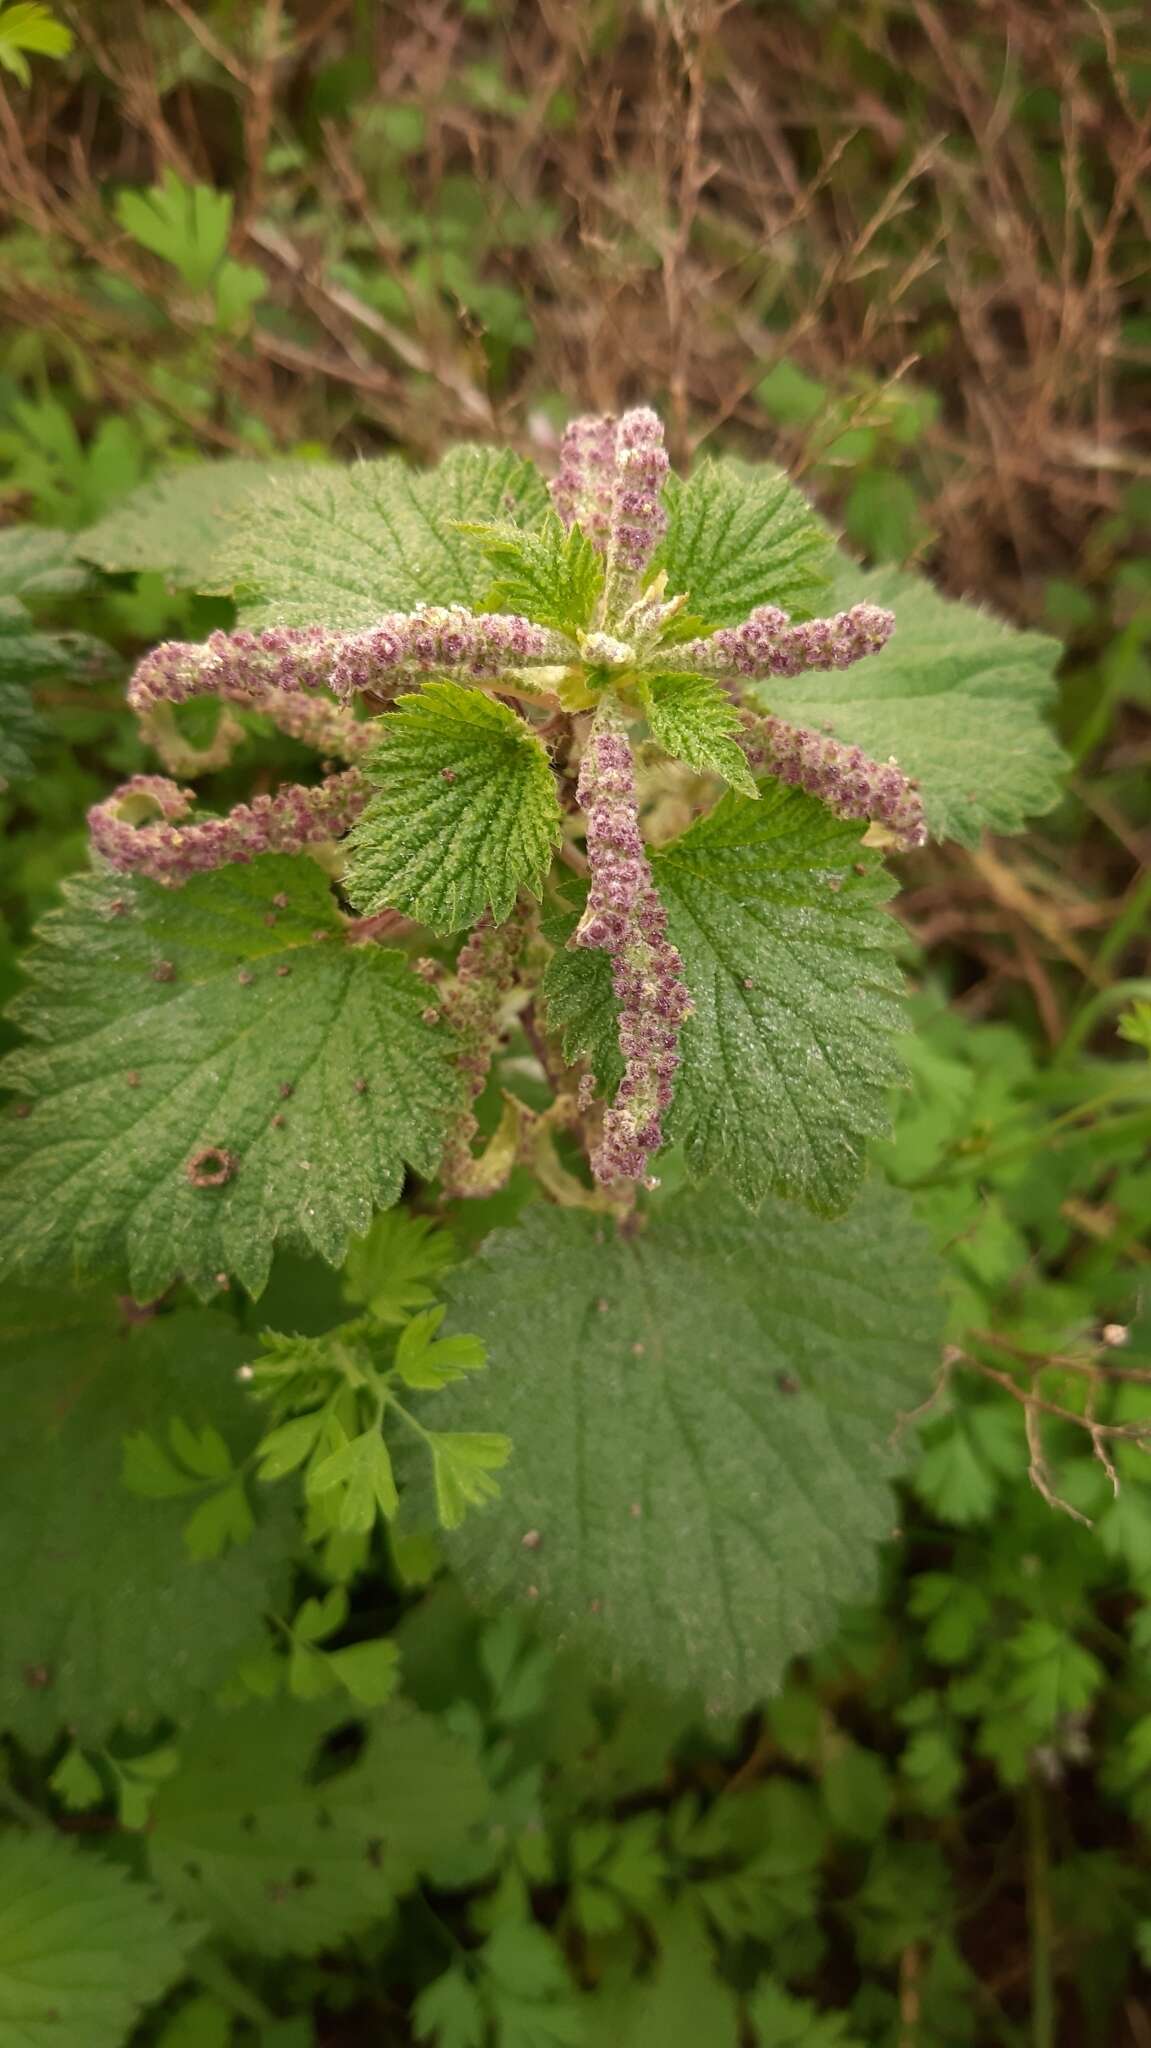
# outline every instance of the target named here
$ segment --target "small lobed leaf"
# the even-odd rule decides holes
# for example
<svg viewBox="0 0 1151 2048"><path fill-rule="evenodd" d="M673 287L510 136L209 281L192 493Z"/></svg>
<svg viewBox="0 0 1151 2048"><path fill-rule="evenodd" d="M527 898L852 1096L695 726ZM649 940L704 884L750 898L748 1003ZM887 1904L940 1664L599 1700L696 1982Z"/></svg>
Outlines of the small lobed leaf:
<svg viewBox="0 0 1151 2048"><path fill-rule="evenodd" d="M399 700L395 711L380 721L380 743L369 768L382 784L349 835L345 885L352 900L366 914L394 907L442 934L466 928L488 909L499 923L509 916L521 886L540 894L561 829L561 814L550 762L541 742L513 710L485 694L445 680Z"/></svg>
<svg viewBox="0 0 1151 2048"><path fill-rule="evenodd" d="M180 1925L148 1888L108 1861L84 1855L51 1832L30 1835L11 1832L0 1841L0 2041L4 2048L119 2048L142 2010L162 1996L183 1972L187 1954L200 1938L199 1928Z"/></svg>
<svg viewBox="0 0 1151 2048"><path fill-rule="evenodd" d="M425 1021L426 991L398 952L350 943L321 870L307 858L270 856L194 878L180 891L96 874L73 881L25 965L35 985L14 1010L39 1041L11 1055L4 1078L33 1102L30 1114L7 1121L0 1134L4 1173L0 1215L6 1266L74 1270L127 1263L134 1293L147 1301L181 1275L206 1299L231 1272L255 1295L266 1283L274 1243L289 1238L336 1264L377 1208L397 1201L407 1163L430 1175L438 1163L446 1119L460 1095L447 1035Z"/></svg>
<svg viewBox="0 0 1151 2048"><path fill-rule="evenodd" d="M782 471L767 465L750 466L731 459L705 459L686 481L670 476L664 489L670 524L654 566L667 570L669 591L688 593L691 611L713 628L741 623L757 605L772 604L801 619L820 609L827 587L831 537L815 510Z"/></svg>
<svg viewBox="0 0 1151 2048"><path fill-rule="evenodd" d="M876 1550L894 1524L890 1479L907 1453L895 1440L897 1422L926 1396L936 1370L943 1323L937 1264L903 1194L871 1182L847 1216L829 1225L774 1201L753 1217L725 1192L682 1194L654 1210L638 1234L605 1238L601 1220L570 1210L534 1208L446 1283L454 1322L489 1344L489 1370L434 1396L434 1421L479 1431L498 1421L516 1445L496 1500L450 1539L449 1552L468 1590L484 1601L526 1603L552 1639L575 1641L620 1679L644 1672L669 1689L699 1692L713 1712L743 1711L776 1689L791 1657L813 1649L834 1627L842 1602L866 1599L876 1586Z"/></svg>
<svg viewBox="0 0 1151 2048"><path fill-rule="evenodd" d="M839 555L828 610L868 601L894 611L897 629L884 649L849 668L760 686L760 700L795 724L826 728L879 761L894 756L905 773L918 780L932 835L974 846L982 830L1011 832L1058 801L1065 758L1043 715L1052 702L1059 644L1043 635L1018 630L983 610L945 598L916 574L889 568L866 572Z"/></svg>
<svg viewBox="0 0 1151 2048"><path fill-rule="evenodd" d="M124 1323L116 1304L103 1298L44 1295L8 1288L0 1333L0 1365L6 1433L7 1480L0 1504L0 1538L7 1563L0 1602L0 1724L35 1746L45 1745L64 1722L83 1740L99 1742L126 1716L145 1726L162 1715L184 1713L223 1681L286 1586L294 1531L287 1505L267 1498L251 1539L207 1563L192 1560L183 1534L189 1508L186 1493L129 1490L122 1481L125 1441L162 1441L173 1413L217 1434L238 1460L250 1451L260 1424L234 1379L249 1347L220 1315L186 1312ZM173 1657L173 1617L178 1617L181 1655Z"/></svg>
<svg viewBox="0 0 1151 2048"><path fill-rule="evenodd" d="M214 570L234 524L242 518L256 496L280 483L290 490L293 479L316 476L315 466L279 459L237 458L191 463L161 471L123 499L113 510L72 540L76 554L107 572L162 571L170 588L177 590L211 590Z"/></svg>
<svg viewBox="0 0 1151 2048"><path fill-rule="evenodd" d="M375 1219L366 1237L353 1243L343 1269L344 1291L349 1300L367 1307L377 1321L392 1325L403 1322L411 1313L432 1303L442 1274L456 1261L457 1253L453 1236L433 1219L400 1208L385 1212Z"/></svg>
<svg viewBox="0 0 1151 2048"><path fill-rule="evenodd" d="M461 1845L486 1808L487 1794L482 1777L464 1744L423 1714L397 1706L371 1716L360 1756L341 1768L342 1752L323 1748L328 1735L348 1722L347 1700L310 1705L281 1701L205 1716L181 1744L181 1768L158 1791L149 1843L152 1872L161 1889L184 1914L216 1925L230 1942L241 1942L263 1955L314 1954L388 1914L398 1896L441 1855Z"/></svg>
<svg viewBox="0 0 1151 2048"><path fill-rule="evenodd" d="M745 757L732 736L739 728L739 716L730 698L713 680L705 676L687 673L644 676L641 682L641 694L652 737L669 755L703 772L719 773L735 788L754 799L759 790Z"/></svg>
<svg viewBox="0 0 1151 2048"><path fill-rule="evenodd" d="M549 507L545 487L534 465L507 451L463 446L450 452L436 469L417 473L396 457L298 474L262 495L243 531L227 548L220 562L220 584L244 598L242 623L255 628L278 624L321 625L342 631L370 627L385 611L458 603L479 609L490 583L490 567L479 541L460 529L464 522L541 519Z"/></svg>
<svg viewBox="0 0 1151 2048"><path fill-rule="evenodd" d="M682 1033L682 1058L670 1128L697 1178L719 1173L751 1204L770 1190L832 1215L846 1208L863 1175L866 1141L889 1131L889 1086L903 1077L894 1036L901 1023L901 975L892 954L898 931L881 908L892 887L877 860L861 847L862 828L836 819L805 793L766 782L757 804L733 793L652 861L694 1007Z"/></svg>

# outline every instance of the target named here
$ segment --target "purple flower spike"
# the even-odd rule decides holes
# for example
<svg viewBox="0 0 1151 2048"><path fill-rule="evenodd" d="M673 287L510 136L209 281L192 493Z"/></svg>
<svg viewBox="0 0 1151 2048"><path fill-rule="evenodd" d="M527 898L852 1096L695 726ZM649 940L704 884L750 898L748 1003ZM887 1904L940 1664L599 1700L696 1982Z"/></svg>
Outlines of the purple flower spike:
<svg viewBox="0 0 1151 2048"><path fill-rule="evenodd" d="M454 677L463 682L490 682L531 666L567 665L578 658L577 648L566 636L514 614L474 614L463 607L426 607L411 613L389 613L364 632L342 636L331 673L331 687L342 698L360 690L388 697L398 688L428 677Z"/></svg>
<svg viewBox="0 0 1151 2048"><path fill-rule="evenodd" d="M142 712L161 702L181 702L198 695L215 694L276 715L272 707L288 696L330 688L341 698L362 690L384 698L427 676L454 676L464 682L490 683L536 665L568 665L579 657L575 644L564 635L512 614L474 614L462 607L426 607L410 613L384 614L369 630L344 634L321 628L275 628L260 632L213 633L205 644L165 642L141 661L128 687L128 701Z"/></svg>
<svg viewBox="0 0 1151 2048"><path fill-rule="evenodd" d="M194 874L232 863L245 863L267 851L298 852L306 845L339 837L348 830L368 800L368 786L358 771L353 768L315 787L285 785L274 796L260 795L223 817L186 822L195 794L160 776L135 776L88 813L93 849L117 872L140 874L171 888L181 886ZM136 825L124 811L157 810L160 817Z"/></svg>
<svg viewBox="0 0 1151 2048"><path fill-rule="evenodd" d="M203 694L218 694L234 701L254 702L271 690L290 692L321 689L329 682L332 663L342 637L320 627L271 629L263 633L215 631L205 643L164 642L140 662L128 686L128 702L139 711L161 701L180 702Z"/></svg>
<svg viewBox="0 0 1151 2048"><path fill-rule="evenodd" d="M621 1006L617 1031L626 1069L614 1103L605 1111L601 1140L590 1161L600 1183L646 1179L649 1159L663 1144L662 1118L671 1105L681 1023L691 1009L678 952L667 938L666 912L657 893L640 831L633 759L623 722L613 702L605 698L599 706L580 768L577 795L586 815L586 839L591 881L587 905L570 944L606 951L613 960L613 990Z"/></svg>
<svg viewBox="0 0 1151 2048"><path fill-rule="evenodd" d="M676 666L725 678L793 677L805 672L843 669L882 649L894 631L894 614L878 606L863 603L830 618L793 624L786 613L774 606L759 606L744 623L686 643L676 651Z"/></svg>
<svg viewBox="0 0 1151 2048"><path fill-rule="evenodd" d="M860 748L771 716L747 720L741 744L754 772L768 772L779 781L802 788L842 818L873 821L887 827L902 850L911 850L927 843L927 826L917 784L904 775L894 760L882 765L867 757Z"/></svg>
<svg viewBox="0 0 1151 2048"><path fill-rule="evenodd" d="M626 413L617 421L613 416L580 418L568 425L560 447L561 468L550 486L554 506L566 528L577 522L603 555L607 566L606 615L614 619L633 597L643 572L666 529L667 521L660 495L668 469L661 421L651 409L642 406Z"/></svg>

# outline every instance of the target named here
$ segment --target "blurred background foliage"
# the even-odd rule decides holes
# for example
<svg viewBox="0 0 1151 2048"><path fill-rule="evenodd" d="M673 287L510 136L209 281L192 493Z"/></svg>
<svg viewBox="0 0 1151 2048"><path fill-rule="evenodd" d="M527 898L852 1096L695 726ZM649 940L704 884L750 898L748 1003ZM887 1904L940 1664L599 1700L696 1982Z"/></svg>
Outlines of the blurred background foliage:
<svg viewBox="0 0 1151 2048"><path fill-rule="evenodd" d="M353 1949L309 1964L253 1965L177 1998L147 2033L168 2048L213 2048L252 2028L281 2047L426 2038L450 2048L575 2045L601 1938L620 1937L619 2048L726 2048L737 2041L726 1986L745 1990L762 2048L1148 2047L1151 2042L1151 1464L1151 1329L1145 1305L1151 1217L1151 797L1150 294L1151 43L1143 10L1122 0L401 0L94 0L78 8L0 8L0 518L72 530L107 512L157 467L211 454L437 453L457 438L499 438L548 460L567 414L646 398L663 409L680 464L704 444L783 461L867 560L917 562L941 584L1066 641L1058 724L1074 765L1066 802L1023 839L913 857L898 906L915 997L914 1081L884 1167L921 1197L954 1278L952 1338L887 1568L887 1590L749 1726L705 1730L667 1701L596 1694L510 1620L481 1626L446 1588L395 1594L408 1692L470 1732L507 1809L500 1853ZM164 633L200 636L230 613L142 574L83 590L41 578L0 592L0 649L41 679L5 757L2 979L83 846L83 808L142 762L115 664ZM89 654L69 665L27 640L48 630ZM704 1915L716 1954L678 1983ZM627 1960L656 1971L636 2013L628 2004ZM412 1990L455 1968L463 1987L414 2004ZM84 1823L63 1765L59 1826ZM462 1241L489 1219L460 1214Z"/></svg>

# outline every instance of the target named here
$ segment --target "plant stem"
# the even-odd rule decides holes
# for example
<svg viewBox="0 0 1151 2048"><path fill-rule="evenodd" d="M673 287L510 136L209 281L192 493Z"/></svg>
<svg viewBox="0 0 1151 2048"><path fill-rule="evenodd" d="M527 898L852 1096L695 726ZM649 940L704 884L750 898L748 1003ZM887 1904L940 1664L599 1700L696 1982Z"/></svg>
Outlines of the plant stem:
<svg viewBox="0 0 1151 2048"><path fill-rule="evenodd" d="M1026 1809L1028 1848L1028 1905L1031 1958L1031 2048L1056 2048L1056 2019L1053 1962L1053 1919L1049 1883L1050 1857L1046 1810L1043 1789L1035 1775L1030 1775L1027 1786Z"/></svg>

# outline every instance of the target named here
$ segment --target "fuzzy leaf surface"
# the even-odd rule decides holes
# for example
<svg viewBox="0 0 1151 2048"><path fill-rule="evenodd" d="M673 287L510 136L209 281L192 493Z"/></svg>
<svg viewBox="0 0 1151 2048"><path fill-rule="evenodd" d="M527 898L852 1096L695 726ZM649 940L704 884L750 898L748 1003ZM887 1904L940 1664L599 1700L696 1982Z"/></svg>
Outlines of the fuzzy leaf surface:
<svg viewBox="0 0 1151 2048"><path fill-rule="evenodd" d="M396 710L380 721L380 744L369 769L382 784L349 836L345 885L352 901L366 914L393 907L442 934L468 927L487 909L500 923L509 916L521 885L540 895L560 832L561 816L552 769L542 744L513 710L480 692L444 680L400 699Z"/></svg>
<svg viewBox="0 0 1151 2048"><path fill-rule="evenodd" d="M814 508L783 472L769 465L747 465L735 460L706 458L686 482L671 476L664 489L670 524L655 565L667 569L670 593L688 592L691 612L715 627L740 623L759 604L773 604L802 619L823 608L831 549L830 535Z"/></svg>
<svg viewBox="0 0 1151 2048"><path fill-rule="evenodd" d="M33 748L47 736L49 728L26 685L76 668L90 653L107 653L100 644L81 634L45 632L38 628L25 600L73 594L88 582L88 571L75 560L75 537L71 534L31 527L16 527L0 533L0 788L33 772Z"/></svg>
<svg viewBox="0 0 1151 2048"><path fill-rule="evenodd" d="M732 701L710 678L693 674L662 674L643 678L641 694L653 739L674 759L680 760L702 772L717 772L735 788L755 799L759 791L745 757L731 735L739 729L739 718Z"/></svg>
<svg viewBox="0 0 1151 2048"><path fill-rule="evenodd" d="M199 1929L174 1925L171 1914L147 1889L110 1862L86 1856L52 1833L8 1834L0 1843L0 2048L119 2048L142 2008L160 1997L182 1973L185 1955L198 1939Z"/></svg>
<svg viewBox="0 0 1151 2048"><path fill-rule="evenodd" d="M384 1915L421 1870L462 1845L485 1811L487 1793L479 1768L462 1742L421 1713L397 1705L369 1718L366 1743L356 1761L341 1770L339 1753L323 1757L323 1739L349 1718L347 1705L275 1702L204 1717L181 1745L181 1769L158 1791L150 1840L152 1871L162 1890L181 1910L265 1954L315 1953Z"/></svg>
<svg viewBox="0 0 1151 2048"><path fill-rule="evenodd" d="M926 1396L937 1368L942 1319L936 1261L905 1196L876 1181L843 1219L828 1225L775 1202L753 1217L727 1194L694 1192L667 1201L633 1239L606 1237L601 1220L570 1210L534 1209L447 1281L452 1322L488 1343L488 1372L436 1395L436 1418L462 1428L506 1427L515 1445L497 1500L447 1541L466 1588L486 1603L525 1602L553 1639L577 1641L618 1678L642 1671L669 1689L698 1692L712 1711L743 1711L776 1689L791 1657L813 1649L835 1626L840 1602L867 1599L876 1587L876 1549L894 1526L895 1421Z"/></svg>
<svg viewBox="0 0 1151 2048"><path fill-rule="evenodd" d="M605 579L602 556L576 524L566 531L555 513L549 513L538 529L521 528L507 521L474 530L498 578L486 593L485 609L515 613L568 634L589 625Z"/></svg>
<svg viewBox="0 0 1151 2048"><path fill-rule="evenodd" d="M172 589L205 590L213 588L213 573L233 522L239 519L256 495L281 482L290 489L293 478L316 477L315 467L287 461L239 457L168 468L136 489L103 518L74 539L77 554L108 572L159 571Z"/></svg>
<svg viewBox="0 0 1151 2048"><path fill-rule="evenodd" d="M195 878L179 891L97 874L72 881L26 962L33 984L13 1010L36 1041L12 1054L3 1078L34 1104L29 1115L2 1125L0 1223L8 1266L89 1268L128 1264L134 1294L149 1301L181 1274L206 1298L217 1292L219 1273L236 1275L253 1294L263 1289L277 1237L288 1238L336 1264L373 1212L398 1200L406 1162L428 1175L438 1164L445 1114L459 1098L446 1035L421 1021L427 993L398 952L350 943L321 870L307 858L269 856ZM189 1164L212 1147L231 1162L221 1185L193 1185Z"/></svg>
<svg viewBox="0 0 1151 2048"><path fill-rule="evenodd" d="M222 582L243 600L243 625L317 624L341 630L367 628L385 611L457 603L479 608L491 582L490 564L478 540L458 530L459 522L540 519L549 508L544 483L533 465L510 452L465 446L451 451L436 469L420 472L393 457L298 475L261 496L242 538L231 543L221 564Z"/></svg>
<svg viewBox="0 0 1151 2048"><path fill-rule="evenodd" d="M1028 817L1047 811L1059 798L1065 758L1043 715L1052 702L1059 643L1043 635L1020 631L975 606L944 598L921 577L893 567L866 573L840 556L826 609L837 610L865 600L893 610L897 627L886 648L849 668L759 686L759 700L796 724L830 728L878 760L894 755L905 772L919 781L932 835L974 846L982 830L1018 831Z"/></svg>
<svg viewBox="0 0 1151 2048"><path fill-rule="evenodd" d="M579 909L568 915L546 918L541 927L543 935L556 947L545 968L541 988L548 1029L559 1034L565 1060L571 1065L586 1057L602 1091L614 1093L625 1069L618 1043L618 1006L613 993L611 963L605 953L566 945L579 923ZM569 901L575 890L569 887L567 894Z"/></svg>
<svg viewBox="0 0 1151 2048"><path fill-rule="evenodd" d="M893 1038L901 1023L901 975L892 954L898 930L882 908L892 886L875 857L861 851L861 826L838 820L805 793L766 782L758 803L732 793L652 862L695 1007L685 1024L670 1134L684 1143L690 1171L698 1177L719 1173L751 1204L769 1191L799 1200L825 1215L845 1209L863 1175L865 1141L888 1130L888 1088L903 1075Z"/></svg>
<svg viewBox="0 0 1151 2048"><path fill-rule="evenodd" d="M65 1722L83 1742L100 1742L127 1715L144 1727L161 1715L182 1713L225 1679L286 1583L292 1535L286 1502L262 1495L255 1534L219 1558L194 1561L181 1533L189 1511L188 1495L146 1498L127 1489L122 1479L125 1439L142 1430L160 1435L174 1414L217 1431L237 1459L246 1457L259 1433L259 1422L233 1377L251 1349L223 1317L189 1311L127 1325L113 1301L8 1288L0 1331L0 1378L6 1430L6 1482L0 1505L0 1538L6 1565L0 1597L0 1724L39 1747Z"/></svg>

